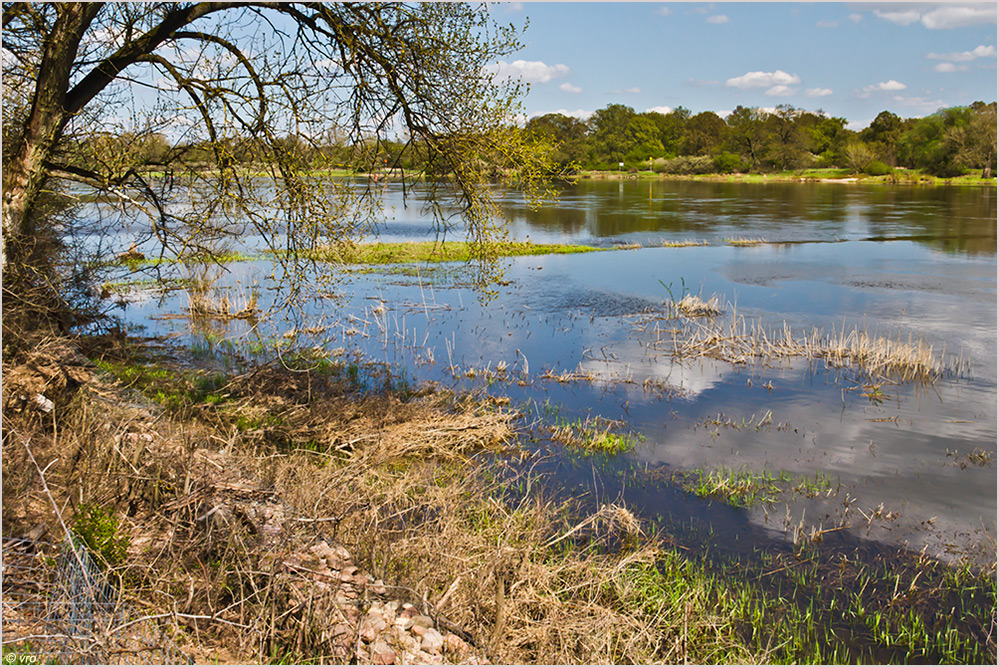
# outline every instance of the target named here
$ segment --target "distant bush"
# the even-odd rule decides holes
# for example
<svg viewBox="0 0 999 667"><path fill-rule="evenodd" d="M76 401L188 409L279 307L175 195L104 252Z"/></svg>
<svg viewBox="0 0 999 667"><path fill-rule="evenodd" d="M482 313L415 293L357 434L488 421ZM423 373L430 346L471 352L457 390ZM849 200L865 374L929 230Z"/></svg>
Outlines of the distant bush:
<svg viewBox="0 0 999 667"><path fill-rule="evenodd" d="M714 157L713 161L714 169L719 173L731 173L739 171L743 171L743 159L739 156L726 151Z"/></svg>
<svg viewBox="0 0 999 667"><path fill-rule="evenodd" d="M713 173L715 169L714 160L709 156L680 156L675 158L663 160L662 163L656 162L653 169L658 173L677 174L700 174Z"/></svg>
<svg viewBox="0 0 999 667"><path fill-rule="evenodd" d="M891 167L878 160L872 160L864 169L864 173L871 176L882 176L890 174L893 171Z"/></svg>

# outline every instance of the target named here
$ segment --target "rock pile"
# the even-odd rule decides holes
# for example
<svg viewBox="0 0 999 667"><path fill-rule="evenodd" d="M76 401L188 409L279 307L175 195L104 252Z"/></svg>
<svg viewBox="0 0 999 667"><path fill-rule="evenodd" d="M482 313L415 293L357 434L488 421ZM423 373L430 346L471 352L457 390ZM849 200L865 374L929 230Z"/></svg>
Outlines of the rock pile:
<svg viewBox="0 0 999 667"><path fill-rule="evenodd" d="M440 628L433 618L423 613L413 604L392 598L385 583L359 571L353 563L349 552L341 546L333 547L321 541L309 548L309 553L294 553L284 558L282 564L284 571L299 578L300 592L305 598L317 592L331 596L335 607L330 617L330 638L341 650L340 654L349 661L365 664L387 665L398 664L459 664L480 665L491 664L463 639L453 632Z"/></svg>

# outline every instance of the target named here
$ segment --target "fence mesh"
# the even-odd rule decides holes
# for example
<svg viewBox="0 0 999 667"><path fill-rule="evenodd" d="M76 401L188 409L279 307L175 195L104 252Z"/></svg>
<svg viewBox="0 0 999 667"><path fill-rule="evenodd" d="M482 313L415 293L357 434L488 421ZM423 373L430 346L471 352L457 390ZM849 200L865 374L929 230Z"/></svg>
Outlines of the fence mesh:
<svg viewBox="0 0 999 667"><path fill-rule="evenodd" d="M193 664L192 660L177 648L158 619L135 614L123 603L116 588L94 561L86 549L69 540L59 544L21 539L4 538L2 544L2 620L4 663L12 664L45 663L72 664Z"/></svg>

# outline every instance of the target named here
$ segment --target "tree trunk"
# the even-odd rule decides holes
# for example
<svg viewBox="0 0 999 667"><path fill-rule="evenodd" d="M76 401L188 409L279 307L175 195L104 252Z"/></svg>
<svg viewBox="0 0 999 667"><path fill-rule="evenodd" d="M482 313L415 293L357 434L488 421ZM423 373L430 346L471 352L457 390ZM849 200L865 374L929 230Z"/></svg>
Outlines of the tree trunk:
<svg viewBox="0 0 999 667"><path fill-rule="evenodd" d="M45 47L38 73L30 112L21 137L10 163L4 168L2 222L4 235L2 264L5 270L9 262L24 261L18 249L37 232L31 212L46 180L45 163L50 158L70 116L64 107L71 71L83 34L100 9L99 3L64 3L59 6L57 18L45 41Z"/></svg>

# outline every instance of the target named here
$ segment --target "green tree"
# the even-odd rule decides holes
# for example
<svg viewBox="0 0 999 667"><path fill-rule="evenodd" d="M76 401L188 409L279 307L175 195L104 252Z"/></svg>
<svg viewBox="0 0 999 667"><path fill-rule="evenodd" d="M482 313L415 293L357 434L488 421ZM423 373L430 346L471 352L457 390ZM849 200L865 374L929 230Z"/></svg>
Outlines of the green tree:
<svg viewBox="0 0 999 667"><path fill-rule="evenodd" d="M486 74L486 66L520 48L516 28L492 22L487 8L464 4L338 3L13 3L3 3L3 256L5 301L34 288L56 302L64 301L58 265L41 257L40 246L57 247L62 228L44 214L45 196L72 181L119 202L128 218L147 220L146 234L137 242L154 241L162 254L177 256L216 252L220 246L251 231L273 245L284 272L299 287L308 249L354 236L376 209L364 193L322 176L326 163L322 150L288 151L290 137L309 145L379 145L395 122L427 171L449 174L448 182L431 181L429 194L437 202L450 201L463 216L437 218L440 230L455 230L459 220L472 239L485 242L497 231L488 184L498 155L532 184L547 160L509 126L524 90L517 81L498 82ZM158 151L162 184L184 183L184 207L172 206L169 192L143 175L150 157L135 149L117 157L113 140L97 160L92 150L100 137L149 137L167 127L179 128L179 145L208 147L208 169L191 169L182 150ZM155 99L131 117L121 121L121 102L136 94L134 80L154 88ZM236 154L249 146L257 163L252 170L241 169ZM359 153L373 164L378 150ZM480 256L487 258L489 245L482 242Z"/></svg>
<svg viewBox="0 0 999 667"><path fill-rule="evenodd" d="M661 156L663 152L663 146L659 138L659 131L654 121L642 115L636 115L630 119L627 127L628 149L626 157L631 163L640 162L655 157Z"/></svg>
<svg viewBox="0 0 999 667"><path fill-rule="evenodd" d="M858 138L854 138L848 141L844 149L844 162L851 171L855 173L862 173L875 158L877 154L865 143Z"/></svg>
<svg viewBox="0 0 999 667"><path fill-rule="evenodd" d="M631 147L633 139L628 131L629 123L635 116L635 111L630 107L619 104L611 104L595 112L588 121L591 140L591 160L602 165L615 164L624 160Z"/></svg>
<svg viewBox="0 0 999 667"><path fill-rule="evenodd" d="M890 165L897 165L897 157L898 143L904 129L903 119L893 113L886 110L879 113L869 126L860 132L860 139L870 146L876 153L879 159Z"/></svg>
<svg viewBox="0 0 999 667"><path fill-rule="evenodd" d="M658 131L658 138L663 150L664 156L673 157L679 154L684 141L686 121L690 116L690 111L682 107L678 107L669 113L647 112L642 115L650 120L655 124Z"/></svg>
<svg viewBox="0 0 999 667"><path fill-rule="evenodd" d="M710 154L718 150L726 140L728 127L723 119L713 112L705 111L688 118L685 127L685 136L681 151L685 155L705 155Z"/></svg>
<svg viewBox="0 0 999 667"><path fill-rule="evenodd" d="M949 129L945 135L945 140L953 146L955 163L968 168L981 169L981 178L990 178L996 165L997 123L997 102L988 103L976 102L969 107L970 117L966 125Z"/></svg>
<svg viewBox="0 0 999 667"><path fill-rule="evenodd" d="M797 169L804 165L809 157L806 148L806 138L799 120L801 112L791 105L784 104L777 107L775 111L768 116L766 123L768 138L768 148L766 154L768 160L777 170Z"/></svg>
<svg viewBox="0 0 999 667"><path fill-rule="evenodd" d="M821 158L826 165L835 164L839 159L851 132L845 128L847 122L845 118L828 116L821 111L813 113L809 112L799 112L797 123L803 133L807 150Z"/></svg>
<svg viewBox="0 0 999 667"><path fill-rule="evenodd" d="M931 174L942 177L959 176L966 166L959 158L962 146L968 141L967 130L972 118L972 111L966 107L955 107L944 109L916 121L914 125L900 137L898 145L899 161L907 166L922 169Z"/></svg>
<svg viewBox="0 0 999 667"><path fill-rule="evenodd" d="M728 138L728 144L733 152L746 158L752 167L757 166L764 155L764 150L767 139L766 124L766 113L756 108L748 108L740 105L736 107L726 120L729 129Z"/></svg>
<svg viewBox="0 0 999 667"><path fill-rule="evenodd" d="M558 113L551 113L529 119L525 128L529 136L533 138L545 138L554 145L553 161L562 168L571 167L582 163L586 158L589 149L586 124L578 119Z"/></svg>

